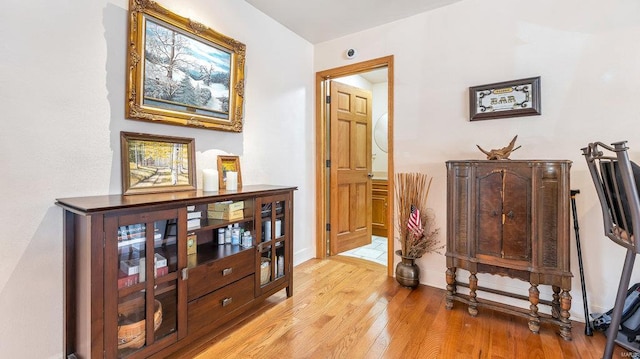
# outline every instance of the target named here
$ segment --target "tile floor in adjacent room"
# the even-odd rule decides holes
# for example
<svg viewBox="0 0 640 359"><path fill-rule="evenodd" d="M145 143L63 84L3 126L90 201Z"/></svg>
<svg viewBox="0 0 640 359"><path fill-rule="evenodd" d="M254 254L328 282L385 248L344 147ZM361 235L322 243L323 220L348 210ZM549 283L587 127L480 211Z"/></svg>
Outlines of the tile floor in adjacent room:
<svg viewBox="0 0 640 359"><path fill-rule="evenodd" d="M387 266L387 237L372 236L372 243L368 245L350 250L340 254L343 255L360 258L368 260Z"/></svg>

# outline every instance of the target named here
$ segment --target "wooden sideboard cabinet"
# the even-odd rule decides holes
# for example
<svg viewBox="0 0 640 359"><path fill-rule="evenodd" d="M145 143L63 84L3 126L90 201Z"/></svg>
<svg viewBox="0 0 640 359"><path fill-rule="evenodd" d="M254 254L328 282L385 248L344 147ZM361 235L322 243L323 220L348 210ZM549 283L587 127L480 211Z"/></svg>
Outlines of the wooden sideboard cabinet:
<svg viewBox="0 0 640 359"><path fill-rule="evenodd" d="M378 236L387 237L388 233L388 221L387 217L388 211L388 181L385 179L377 179L373 178L372 183L372 234Z"/></svg>
<svg viewBox="0 0 640 359"><path fill-rule="evenodd" d="M203 192L199 191L124 196L116 195L57 199L56 203L64 211L65 309L64 349L66 358L161 358L245 315L260 302L284 288L289 298L292 294L293 196L294 187L257 185L243 187L236 191ZM219 245L219 232L230 227L235 233L248 232L252 238Z"/></svg>
<svg viewBox="0 0 640 359"><path fill-rule="evenodd" d="M529 329L535 333L539 332L541 322L549 322L559 325L561 337L571 341L571 327L569 311L571 306L570 237L570 160L469 160L465 161L447 161L447 242L446 255L447 267L446 278L447 284L446 307L451 310L454 300L468 304L468 311L473 316L478 315L478 307L486 307L528 318ZM497 289L478 286L477 273L486 273L520 279L531 284L527 296ZM529 310L478 298L477 291L483 291L531 302ZM538 285L551 285L553 293L551 301L540 299ZM459 268L470 272L468 283L458 282L455 271ZM538 304L550 305L551 316L538 312ZM464 295L457 292L457 286L469 287L469 295Z"/></svg>

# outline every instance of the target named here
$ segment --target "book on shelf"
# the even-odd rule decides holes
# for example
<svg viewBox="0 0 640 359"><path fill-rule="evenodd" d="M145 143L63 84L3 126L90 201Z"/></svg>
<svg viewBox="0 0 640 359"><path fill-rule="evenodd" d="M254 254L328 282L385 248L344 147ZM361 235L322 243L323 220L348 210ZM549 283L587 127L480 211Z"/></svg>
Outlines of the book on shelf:
<svg viewBox="0 0 640 359"><path fill-rule="evenodd" d="M187 256L187 267L190 268L194 268L198 265L197 254L192 254Z"/></svg>
<svg viewBox="0 0 640 359"><path fill-rule="evenodd" d="M128 275L124 272L121 270L118 275L118 289L120 289L128 287L137 284L139 275L136 273L137 274Z"/></svg>
<svg viewBox="0 0 640 359"><path fill-rule="evenodd" d="M139 237L138 237L125 240L123 239L118 239L118 248L124 247L127 246L134 246L134 245L142 243L142 245L140 246L136 246L136 249L140 250L144 249L144 243L147 239L143 236Z"/></svg>
<svg viewBox="0 0 640 359"><path fill-rule="evenodd" d="M187 255L189 255L197 253L197 235L193 233L187 235Z"/></svg>
<svg viewBox="0 0 640 359"><path fill-rule="evenodd" d="M187 215L187 219L198 219L202 217L202 212L200 211L196 211L192 212L188 212Z"/></svg>
<svg viewBox="0 0 640 359"><path fill-rule="evenodd" d="M191 219L187 220L187 229L190 229L199 228L201 224L201 218L193 218L195 219Z"/></svg>
<svg viewBox="0 0 640 359"><path fill-rule="evenodd" d="M145 238L145 230L146 228L145 224L140 223L140 224L127 225L118 227L118 240L127 240L141 237Z"/></svg>
<svg viewBox="0 0 640 359"><path fill-rule="evenodd" d="M139 258L136 258L132 259L120 260L120 270L126 275L135 275L139 273L140 271L140 260Z"/></svg>
<svg viewBox="0 0 640 359"><path fill-rule="evenodd" d="M161 277L168 274L168 266L165 265L165 266L155 268L155 276L156 278Z"/></svg>
<svg viewBox="0 0 640 359"><path fill-rule="evenodd" d="M230 211L219 211L209 210L208 213L208 218L215 219L234 220L243 219L244 217L244 212L243 208L238 210Z"/></svg>
<svg viewBox="0 0 640 359"><path fill-rule="evenodd" d="M155 267L157 268L165 266L167 266L167 259L158 253L155 253L154 257L155 263Z"/></svg>
<svg viewBox="0 0 640 359"><path fill-rule="evenodd" d="M244 201L235 201L237 202L229 201L225 201L223 202L219 202L213 203L208 205L208 211L217 211L222 212L226 211L230 212L244 209Z"/></svg>
<svg viewBox="0 0 640 359"><path fill-rule="evenodd" d="M145 273L145 269L146 261L144 257L140 258L121 260L120 265L120 270L123 275L128 276L135 276L138 282L144 282L146 278ZM158 253L154 253L154 266L156 274L156 277L168 274L168 263L167 259Z"/></svg>

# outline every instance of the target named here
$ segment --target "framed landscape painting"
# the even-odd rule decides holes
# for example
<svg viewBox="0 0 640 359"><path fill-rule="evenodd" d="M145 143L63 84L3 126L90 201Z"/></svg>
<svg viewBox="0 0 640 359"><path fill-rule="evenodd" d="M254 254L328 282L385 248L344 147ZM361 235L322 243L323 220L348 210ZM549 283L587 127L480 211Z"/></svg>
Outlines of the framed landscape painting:
<svg viewBox="0 0 640 359"><path fill-rule="evenodd" d="M241 132L243 112L245 45L196 22L173 13L152 1L144 0L130 0L126 116L131 119L141 120L227 131Z"/></svg>
<svg viewBox="0 0 640 359"><path fill-rule="evenodd" d="M178 191L195 190L195 166L194 139L177 137L153 135L137 133L121 132L122 187L124 195Z"/></svg>

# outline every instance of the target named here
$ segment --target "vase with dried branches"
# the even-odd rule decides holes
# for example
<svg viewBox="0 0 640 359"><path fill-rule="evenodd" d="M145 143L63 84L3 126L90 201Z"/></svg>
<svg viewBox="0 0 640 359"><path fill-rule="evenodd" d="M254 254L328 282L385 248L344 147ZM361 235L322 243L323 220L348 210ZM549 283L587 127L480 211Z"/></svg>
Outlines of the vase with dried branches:
<svg viewBox="0 0 640 359"><path fill-rule="evenodd" d="M398 239L401 245L401 249L395 252L403 258L396 268L396 278L400 284L409 287L416 287L419 283L419 268L415 263L415 259L422 257L425 253L436 252L445 246L439 243L437 236L440 229L433 229L435 216L432 210L426 206L432 179L425 173L396 173L395 188L397 219L397 229Z"/></svg>

